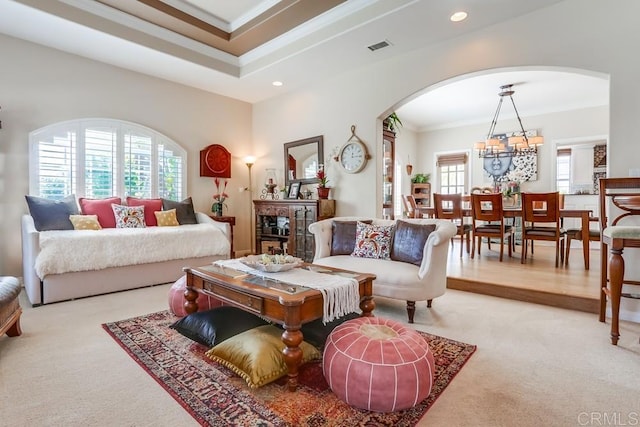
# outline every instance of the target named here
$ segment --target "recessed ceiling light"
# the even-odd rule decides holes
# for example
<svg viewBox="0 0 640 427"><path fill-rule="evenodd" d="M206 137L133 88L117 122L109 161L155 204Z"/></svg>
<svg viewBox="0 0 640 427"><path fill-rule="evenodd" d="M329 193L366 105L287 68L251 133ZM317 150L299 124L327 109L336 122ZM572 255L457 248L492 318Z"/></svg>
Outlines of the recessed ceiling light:
<svg viewBox="0 0 640 427"><path fill-rule="evenodd" d="M278 87L283 86L283 82L279 81L274 81L273 80L272 85Z"/></svg>
<svg viewBox="0 0 640 427"><path fill-rule="evenodd" d="M468 17L467 13L463 11L459 11L451 15L450 20L453 22L458 22L462 21Z"/></svg>

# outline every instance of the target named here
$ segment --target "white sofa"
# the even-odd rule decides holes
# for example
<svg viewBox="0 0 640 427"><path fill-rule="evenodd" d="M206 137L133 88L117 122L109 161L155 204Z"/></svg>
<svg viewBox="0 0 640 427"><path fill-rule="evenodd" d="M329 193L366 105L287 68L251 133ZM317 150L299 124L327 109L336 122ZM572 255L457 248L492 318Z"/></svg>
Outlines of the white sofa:
<svg viewBox="0 0 640 427"><path fill-rule="evenodd" d="M183 266L202 266L217 260L230 258L230 224L215 221L204 213L196 212L198 224L169 227L149 227L142 229L108 229L85 231L68 230L46 231L40 232L35 229L33 218L29 215L22 215L22 228L23 281L29 301L33 306L77 298L130 289L175 281L183 275ZM95 242L87 242L82 239L101 239L100 246L95 248L96 254L89 254L86 248ZM128 255L123 260L123 253Z"/></svg>
<svg viewBox="0 0 640 427"><path fill-rule="evenodd" d="M376 278L373 285L373 292L375 296L406 300L409 323L413 323L416 301L427 301L427 306L431 307L431 300L444 294L446 287L446 273L449 244L450 240L456 233L456 227L450 221L434 219L401 219L412 224L435 224L435 229L428 237L422 249L422 256L419 266L412 263L399 261L356 257L348 255L331 255L333 229L332 225L336 221L359 221L370 220L375 225L387 225L396 224L396 220L388 220L354 217L336 217L314 223L309 226L309 231L315 236L315 251L314 264L339 268L358 272L375 274Z"/></svg>

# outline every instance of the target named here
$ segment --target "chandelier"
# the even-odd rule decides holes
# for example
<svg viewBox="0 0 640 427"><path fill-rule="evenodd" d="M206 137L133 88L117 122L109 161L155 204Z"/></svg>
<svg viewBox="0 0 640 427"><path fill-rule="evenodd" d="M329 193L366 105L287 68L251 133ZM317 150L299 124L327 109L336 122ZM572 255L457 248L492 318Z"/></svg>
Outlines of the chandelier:
<svg viewBox="0 0 640 427"><path fill-rule="evenodd" d="M544 140L543 136L528 136L524 128L513 98L514 91L512 90L513 84L500 86L499 98L499 102L488 132L486 140L482 142L475 142L474 149L478 150L479 157L483 158L514 157L537 153L537 147L543 144ZM504 143L504 139L497 138L494 132L503 101L506 96L510 99L520 126L520 132L506 138L507 144Z"/></svg>

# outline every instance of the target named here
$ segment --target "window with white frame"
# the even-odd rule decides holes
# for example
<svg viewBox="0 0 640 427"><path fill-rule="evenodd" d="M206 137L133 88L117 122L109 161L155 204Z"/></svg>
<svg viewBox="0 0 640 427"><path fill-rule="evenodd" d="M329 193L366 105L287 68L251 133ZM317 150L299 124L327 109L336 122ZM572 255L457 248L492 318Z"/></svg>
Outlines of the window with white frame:
<svg viewBox="0 0 640 427"><path fill-rule="evenodd" d="M466 153L453 153L451 154L438 155L436 165L438 169L439 179L439 192L442 194L466 194L467 170L467 157Z"/></svg>
<svg viewBox="0 0 640 427"><path fill-rule="evenodd" d="M160 197L173 200L181 200L186 193L186 150L167 137L149 128L133 123L110 119L80 119L53 124L30 133L30 194L51 199L60 199L72 193L79 197L102 198L118 194L122 197L155 198Z"/></svg>
<svg viewBox="0 0 640 427"><path fill-rule="evenodd" d="M567 194L570 192L571 182L571 148L567 148L563 149L558 149L557 151L556 164L557 168L556 173L556 189L561 193Z"/></svg>

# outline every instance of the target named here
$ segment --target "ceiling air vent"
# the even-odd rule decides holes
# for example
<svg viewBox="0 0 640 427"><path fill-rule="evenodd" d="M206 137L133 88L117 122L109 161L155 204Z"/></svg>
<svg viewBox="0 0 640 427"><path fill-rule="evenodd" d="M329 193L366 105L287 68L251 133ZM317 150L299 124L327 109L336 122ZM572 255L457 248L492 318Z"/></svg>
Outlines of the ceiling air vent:
<svg viewBox="0 0 640 427"><path fill-rule="evenodd" d="M384 40L382 41L369 46L368 47L369 50L374 51L387 47L391 45L387 40Z"/></svg>

